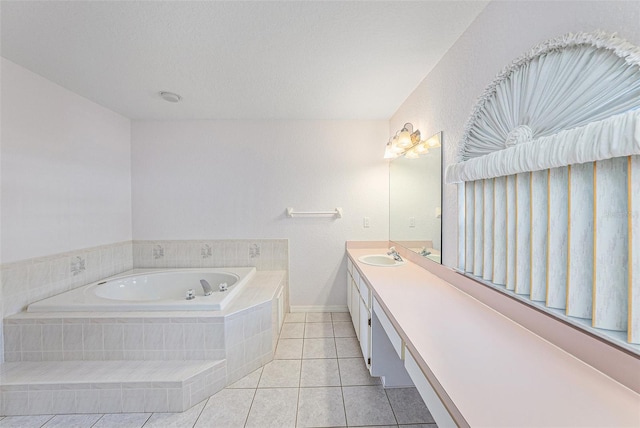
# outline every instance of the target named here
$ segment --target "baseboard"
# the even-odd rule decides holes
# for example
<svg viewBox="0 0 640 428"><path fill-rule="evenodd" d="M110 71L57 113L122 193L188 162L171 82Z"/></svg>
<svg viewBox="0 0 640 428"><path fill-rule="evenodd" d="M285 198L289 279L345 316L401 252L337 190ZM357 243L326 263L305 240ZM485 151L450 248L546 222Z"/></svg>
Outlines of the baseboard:
<svg viewBox="0 0 640 428"><path fill-rule="evenodd" d="M348 312L348 307L345 305L332 305L334 306L326 305L303 305L305 306L299 305L290 305L290 312Z"/></svg>

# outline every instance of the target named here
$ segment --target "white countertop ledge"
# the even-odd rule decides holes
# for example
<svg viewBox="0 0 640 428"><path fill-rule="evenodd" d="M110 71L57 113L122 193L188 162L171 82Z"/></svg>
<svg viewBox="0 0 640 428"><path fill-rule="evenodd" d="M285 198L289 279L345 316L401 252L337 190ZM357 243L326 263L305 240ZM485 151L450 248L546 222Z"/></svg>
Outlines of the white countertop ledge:
<svg viewBox="0 0 640 428"><path fill-rule="evenodd" d="M640 395L550 343L410 261L403 266L390 268L367 265L358 261L358 257L368 254L378 254L387 249L347 249L352 262L371 287L376 297L386 308L404 340L418 353L470 426L475 427L556 427L561 426L584 427L640 427Z"/></svg>

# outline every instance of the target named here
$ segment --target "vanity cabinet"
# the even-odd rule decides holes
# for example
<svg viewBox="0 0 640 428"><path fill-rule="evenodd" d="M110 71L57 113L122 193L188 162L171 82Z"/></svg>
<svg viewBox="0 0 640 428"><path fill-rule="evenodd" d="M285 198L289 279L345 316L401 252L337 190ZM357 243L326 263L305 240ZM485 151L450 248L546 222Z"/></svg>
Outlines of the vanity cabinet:
<svg viewBox="0 0 640 428"><path fill-rule="evenodd" d="M638 392L593 367L499 313L476 298L471 298L463 289L475 289L476 283L460 275L454 285L428 271L410 265L398 268L374 267L354 261L364 256L379 253L379 248L356 248L347 250L352 263L350 277L352 296L351 307L353 320L361 340L368 340L371 362L369 369L372 376L380 377L385 388L404 387L414 384L439 427L498 426L638 426L638 411L640 400ZM610 371L621 378L638 372L636 360L622 359L617 350L603 348L596 342L577 340L578 345L600 350L624 367ZM533 370L514 370L514 365L505 363L504 355L510 355L510 361L518 361ZM365 330L362 315L371 314L371 329Z"/></svg>
<svg viewBox="0 0 640 428"><path fill-rule="evenodd" d="M362 352L367 367L372 376L380 377L385 388L400 388L416 386L420 394L429 408L434 409L433 416L441 426L456 426L453 421L412 356L407 350L403 339L387 315L384 309L352 261L348 257L347 268L347 303L353 324Z"/></svg>
<svg viewBox="0 0 640 428"><path fill-rule="evenodd" d="M347 304L358 341L359 341L365 363L369 369L371 365L371 299L371 294L368 286L365 281L361 278L359 273L350 260L348 261L347 284Z"/></svg>

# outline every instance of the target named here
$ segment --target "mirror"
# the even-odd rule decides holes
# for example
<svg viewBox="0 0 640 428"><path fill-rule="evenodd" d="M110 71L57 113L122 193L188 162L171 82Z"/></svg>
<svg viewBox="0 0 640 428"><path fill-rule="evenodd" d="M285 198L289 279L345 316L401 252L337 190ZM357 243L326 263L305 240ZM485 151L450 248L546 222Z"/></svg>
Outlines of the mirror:
<svg viewBox="0 0 640 428"><path fill-rule="evenodd" d="M428 139L430 143L429 152L414 158L403 156L398 157L390 162L390 239L394 244L402 246L436 262L441 263L442 235L441 218L442 196L442 133L440 132Z"/></svg>

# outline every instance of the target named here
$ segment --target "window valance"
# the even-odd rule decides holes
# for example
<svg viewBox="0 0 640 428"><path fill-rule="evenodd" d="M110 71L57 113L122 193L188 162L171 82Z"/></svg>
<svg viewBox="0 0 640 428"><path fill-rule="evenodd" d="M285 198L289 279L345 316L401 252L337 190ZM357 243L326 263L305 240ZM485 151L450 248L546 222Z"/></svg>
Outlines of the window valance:
<svg viewBox="0 0 640 428"><path fill-rule="evenodd" d="M597 32L570 34L542 43L504 68L479 98L467 123L460 145L457 164L449 166L445 177L448 183L500 176L581 162L600 160L609 157L638 154L638 115L634 110L640 109L640 49L613 34ZM489 159L464 165L471 160L479 159L489 155ZM622 141L610 141L602 138L616 138L625 135ZM634 137L629 136L629 130L634 130ZM622 126L624 131L617 130Z"/></svg>

